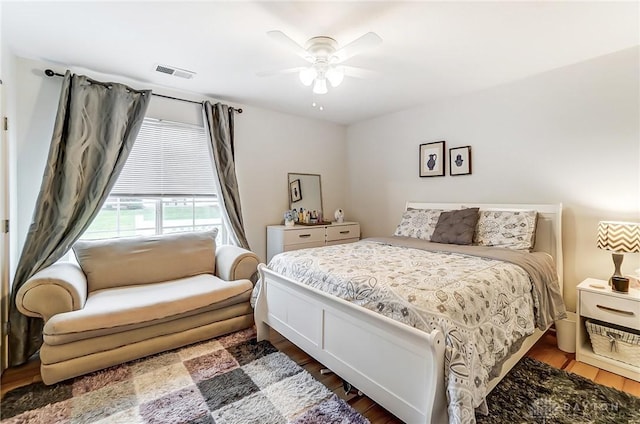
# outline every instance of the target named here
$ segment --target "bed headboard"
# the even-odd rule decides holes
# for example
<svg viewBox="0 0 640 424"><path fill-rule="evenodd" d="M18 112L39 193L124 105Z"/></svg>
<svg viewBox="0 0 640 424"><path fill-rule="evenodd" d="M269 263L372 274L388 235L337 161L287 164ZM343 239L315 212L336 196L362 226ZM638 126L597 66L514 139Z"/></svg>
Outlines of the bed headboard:
<svg viewBox="0 0 640 424"><path fill-rule="evenodd" d="M562 233L562 204L493 204L471 203L435 203L408 201L405 208L422 209L442 209L449 210L473 207L477 207L481 210L536 210L538 213L534 251L539 251L548 253L553 257L556 264L561 292L563 294L563 268Z"/></svg>

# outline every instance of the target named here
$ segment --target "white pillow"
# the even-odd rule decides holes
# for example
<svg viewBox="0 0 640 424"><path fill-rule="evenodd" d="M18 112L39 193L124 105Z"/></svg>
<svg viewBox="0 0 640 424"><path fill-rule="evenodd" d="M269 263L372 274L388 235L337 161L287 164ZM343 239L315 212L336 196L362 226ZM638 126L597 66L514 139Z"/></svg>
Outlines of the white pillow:
<svg viewBox="0 0 640 424"><path fill-rule="evenodd" d="M397 227L394 233L394 236L403 236L421 239L429 241L434 231L440 215L443 210L441 209L413 209L409 208L404 212L400 223Z"/></svg>
<svg viewBox="0 0 640 424"><path fill-rule="evenodd" d="M479 217L474 238L474 243L479 245L497 247L520 250L530 250L534 247L537 216L537 211L533 210L510 211L506 210L502 211L480 210Z"/></svg>

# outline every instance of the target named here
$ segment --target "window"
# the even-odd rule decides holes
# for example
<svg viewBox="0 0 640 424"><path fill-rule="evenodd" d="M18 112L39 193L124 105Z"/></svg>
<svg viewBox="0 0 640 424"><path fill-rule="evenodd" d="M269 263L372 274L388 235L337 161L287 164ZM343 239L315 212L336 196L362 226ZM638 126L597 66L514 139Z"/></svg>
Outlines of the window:
<svg viewBox="0 0 640 424"><path fill-rule="evenodd" d="M218 243L226 242L226 235L222 224L220 207L214 183L214 172L210 158L208 143L204 128L187 124L145 118L126 163L105 204L81 238L94 239L140 235L164 234L173 232L196 231L219 228Z"/></svg>

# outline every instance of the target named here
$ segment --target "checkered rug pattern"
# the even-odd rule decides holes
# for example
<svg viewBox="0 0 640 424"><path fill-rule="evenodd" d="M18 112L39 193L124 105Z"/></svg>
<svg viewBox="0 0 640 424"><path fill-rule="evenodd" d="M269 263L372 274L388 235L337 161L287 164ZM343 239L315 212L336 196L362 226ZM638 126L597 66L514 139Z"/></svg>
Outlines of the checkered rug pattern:
<svg viewBox="0 0 640 424"><path fill-rule="evenodd" d="M16 389L6 394L0 406L1 423L120 423L267 424L291 423L298 424L330 424L347 423L364 424L370 422L267 341L257 342L253 328L225 336L116 366L50 386L40 383Z"/></svg>

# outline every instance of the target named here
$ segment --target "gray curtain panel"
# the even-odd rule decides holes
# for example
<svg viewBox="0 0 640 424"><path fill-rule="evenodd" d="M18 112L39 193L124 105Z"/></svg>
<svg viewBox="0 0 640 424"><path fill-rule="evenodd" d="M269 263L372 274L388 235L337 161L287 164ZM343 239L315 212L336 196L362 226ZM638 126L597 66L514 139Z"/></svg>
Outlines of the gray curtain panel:
<svg viewBox="0 0 640 424"><path fill-rule="evenodd" d="M24 282L40 270L54 263L67 253L73 244L92 222L109 194L130 152L143 120L151 95L151 91L136 91L122 84L97 82L81 75L72 75L68 70L64 77L51 144L40 190L32 219L13 282L10 305L9 365L14 366L25 362L41 347L43 320L22 315L15 306L15 295Z"/></svg>
<svg viewBox="0 0 640 424"><path fill-rule="evenodd" d="M233 138L234 131L233 116L233 109L220 103L212 104L206 100L203 104L203 115L211 152L216 173L215 182L222 208L223 219L226 225L231 231L231 241L236 245L249 250L249 245L246 238L243 224L239 192L235 169Z"/></svg>

